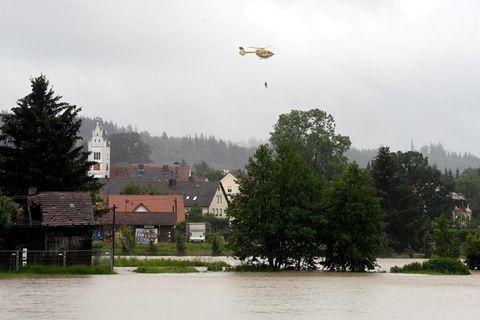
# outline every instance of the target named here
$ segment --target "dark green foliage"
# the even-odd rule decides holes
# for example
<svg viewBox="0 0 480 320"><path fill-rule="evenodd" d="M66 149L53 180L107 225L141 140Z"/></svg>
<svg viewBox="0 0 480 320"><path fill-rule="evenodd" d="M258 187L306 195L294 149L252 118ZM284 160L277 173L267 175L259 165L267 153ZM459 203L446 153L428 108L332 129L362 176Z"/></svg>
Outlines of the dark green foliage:
<svg viewBox="0 0 480 320"><path fill-rule="evenodd" d="M185 244L186 240L186 236L185 233L181 233L176 231L174 235L175 242L176 246L176 254L181 256L186 254L186 248Z"/></svg>
<svg viewBox="0 0 480 320"><path fill-rule="evenodd" d="M455 191L461 193L466 196L474 213L480 212L480 170L476 169L466 169L455 181Z"/></svg>
<svg viewBox="0 0 480 320"><path fill-rule="evenodd" d="M192 206L187 212L187 222L193 222L191 223L198 222L204 222L207 220L206 219L202 211L202 209L195 201Z"/></svg>
<svg viewBox="0 0 480 320"><path fill-rule="evenodd" d="M130 181L121 189L120 194L123 195L161 195L165 194L165 193L157 189L155 186L151 185L143 185L135 183L135 182Z"/></svg>
<svg viewBox="0 0 480 320"><path fill-rule="evenodd" d="M78 191L97 190L100 186L95 178L89 176L88 171L93 163L88 161L88 153L83 151L80 141L79 130L81 121L78 115L81 108L61 101L61 96L55 96L54 90L50 89L48 80L43 75L31 80L32 93L18 100L16 107L12 108L12 113L1 114L3 124L0 129L0 187L3 193L10 195L19 195L26 194L29 187L37 187L39 191Z"/></svg>
<svg viewBox="0 0 480 320"><path fill-rule="evenodd" d="M228 214L232 219L231 224L233 232L229 242L234 254L242 260L250 259L252 263L259 258L266 261L270 267L277 269L289 268L302 269L315 268L314 259L320 255L319 237L318 233L323 223L323 219L320 207L322 185L305 161L287 144L281 144L276 147L275 152L265 145L260 146L253 157L249 161L246 168L249 174L240 179L240 194L236 196L229 207Z"/></svg>
<svg viewBox="0 0 480 320"><path fill-rule="evenodd" d="M10 227L13 220L14 222L18 213L18 205L14 203L11 199L0 194L0 249L2 249L4 244L5 237Z"/></svg>
<svg viewBox="0 0 480 320"><path fill-rule="evenodd" d="M442 215L435 221L434 236L435 247L434 252L435 255L441 257L458 258L460 255L460 247L457 239L452 229L451 223L448 219L446 215Z"/></svg>
<svg viewBox="0 0 480 320"><path fill-rule="evenodd" d="M479 270L480 268L480 231L476 231L475 233L470 233L467 237L464 249L465 258L465 262L470 269L474 269Z"/></svg>
<svg viewBox="0 0 480 320"><path fill-rule="evenodd" d="M223 237L220 234L216 233L212 233L209 238L210 242L212 246L212 255L216 256L221 255L223 251L224 241Z"/></svg>
<svg viewBox="0 0 480 320"><path fill-rule="evenodd" d="M196 177L205 177L210 181L220 181L225 175L222 170L218 170L211 167L204 161L199 162L201 163L195 163L193 166L193 175Z"/></svg>
<svg viewBox="0 0 480 320"><path fill-rule="evenodd" d="M421 263L417 262L412 263L401 267L396 266L392 267L390 271L393 273L411 273L434 274L459 275L468 275L469 273L467 266L457 259L454 258L438 257L426 261Z"/></svg>
<svg viewBox="0 0 480 320"><path fill-rule="evenodd" d="M308 111L294 110L287 114L280 115L279 119L275 125L270 140L273 146L278 146L283 143L286 143L293 147L304 160L320 175L329 180L342 171L347 161L345 153L349 148L351 144L349 137L340 135L335 133L335 124L333 116L319 109L313 109Z"/></svg>
<svg viewBox="0 0 480 320"><path fill-rule="evenodd" d="M186 236L186 221L180 221L182 222L178 222L175 227L175 234L179 233L185 236ZM175 241L175 237L174 236L172 240Z"/></svg>
<svg viewBox="0 0 480 320"><path fill-rule="evenodd" d="M350 164L344 173L330 183L325 196L326 216L327 221L323 235L325 247L325 258L322 264L326 269L337 271L362 271L374 269L376 258L382 247L383 211L369 184L368 174L355 164Z"/></svg>
<svg viewBox="0 0 480 320"><path fill-rule="evenodd" d="M424 250L426 232L431 230L432 221L442 213L451 211L451 202L449 197L452 187L443 180L441 172L435 168L428 165L428 161L420 153L411 151L404 153L400 152L392 153L388 147L381 147L370 168L370 174L373 185L377 191L377 195L381 198L381 204L385 211L386 232L389 246L398 253L405 252L408 248L417 251Z"/></svg>
<svg viewBox="0 0 480 320"><path fill-rule="evenodd" d="M151 149L149 145L145 143L141 136L138 132L121 132L119 133L114 133L109 135L111 146L111 160L112 164L125 163L150 163Z"/></svg>

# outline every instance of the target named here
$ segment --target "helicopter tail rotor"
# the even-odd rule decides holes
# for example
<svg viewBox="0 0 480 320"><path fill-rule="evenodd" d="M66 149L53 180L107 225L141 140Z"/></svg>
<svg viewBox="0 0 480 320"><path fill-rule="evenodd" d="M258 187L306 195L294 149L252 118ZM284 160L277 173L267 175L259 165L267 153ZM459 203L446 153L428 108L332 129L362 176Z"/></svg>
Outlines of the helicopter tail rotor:
<svg viewBox="0 0 480 320"><path fill-rule="evenodd" d="M243 47L239 47L240 52L239 50L240 55L244 56L246 52L245 51Z"/></svg>

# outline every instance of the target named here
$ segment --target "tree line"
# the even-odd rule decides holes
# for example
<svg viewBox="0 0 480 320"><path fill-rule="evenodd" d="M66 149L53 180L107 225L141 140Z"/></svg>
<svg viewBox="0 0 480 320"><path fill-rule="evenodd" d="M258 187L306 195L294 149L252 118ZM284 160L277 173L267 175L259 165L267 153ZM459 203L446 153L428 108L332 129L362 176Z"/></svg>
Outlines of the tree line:
<svg viewBox="0 0 480 320"><path fill-rule="evenodd" d="M480 170L467 171L456 179L451 172L442 172L428 162L422 153L416 151L400 152L391 152L388 147L381 147L364 170L355 163L349 163L345 154L350 146L350 139L335 132L334 118L318 108L307 111L293 110L289 113L281 115L272 132L269 145L260 146L246 164L246 174L240 178L240 193L233 201L227 212L232 219L233 234L231 244L234 254L253 264L261 262L274 269L315 269L319 260L323 267L331 270L358 271L374 268L376 256L418 252L430 257L433 252L445 256L456 256L450 252L460 252L460 244L466 241L468 232L475 230L475 221L464 224L453 220L451 213L453 205L450 195L455 189L456 180L460 189L475 190L472 185L480 187Z"/></svg>

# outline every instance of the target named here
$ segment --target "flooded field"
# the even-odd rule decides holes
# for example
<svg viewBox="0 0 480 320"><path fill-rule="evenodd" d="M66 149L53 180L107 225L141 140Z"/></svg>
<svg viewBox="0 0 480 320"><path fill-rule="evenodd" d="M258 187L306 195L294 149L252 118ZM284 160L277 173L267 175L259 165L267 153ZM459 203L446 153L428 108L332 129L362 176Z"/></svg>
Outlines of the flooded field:
<svg viewBox="0 0 480 320"><path fill-rule="evenodd" d="M480 291L480 274L476 273L469 276L438 276L379 273L350 274L319 272L312 273L300 272L285 272L281 273L210 273L188 274L142 274L124 273L108 276L29 278L0 280L0 319L196 319L356 319L456 319L475 318L478 313L478 295ZM396 262L385 260L381 265L392 264Z"/></svg>

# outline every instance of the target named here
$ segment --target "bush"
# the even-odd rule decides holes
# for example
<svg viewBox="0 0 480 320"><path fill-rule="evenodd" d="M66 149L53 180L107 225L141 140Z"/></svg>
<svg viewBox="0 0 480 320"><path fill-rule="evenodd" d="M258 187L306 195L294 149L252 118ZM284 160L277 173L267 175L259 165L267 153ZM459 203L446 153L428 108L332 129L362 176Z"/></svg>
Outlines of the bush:
<svg viewBox="0 0 480 320"><path fill-rule="evenodd" d="M393 273L411 273L434 274L466 275L469 274L467 266L457 259L454 258L438 257L426 261L422 263L416 262L400 267L396 266L392 267L390 271Z"/></svg>
<svg viewBox="0 0 480 320"><path fill-rule="evenodd" d="M465 262L470 269L480 269L480 232L476 231L478 232L468 234L465 245L464 251L466 259Z"/></svg>
<svg viewBox="0 0 480 320"><path fill-rule="evenodd" d="M120 235L120 239L122 252L124 254L128 254L132 253L136 243L135 237L131 229L125 225L122 225L119 229L118 231Z"/></svg>
<svg viewBox="0 0 480 320"><path fill-rule="evenodd" d="M224 243L224 239L223 238L220 234L216 233L215 233L213 234L212 234L210 242L211 242L212 248L212 255L221 255L223 250Z"/></svg>
<svg viewBox="0 0 480 320"><path fill-rule="evenodd" d="M186 247L185 242L186 240L184 235L178 232L175 233L175 237L176 251L177 255L185 255L186 251Z"/></svg>

